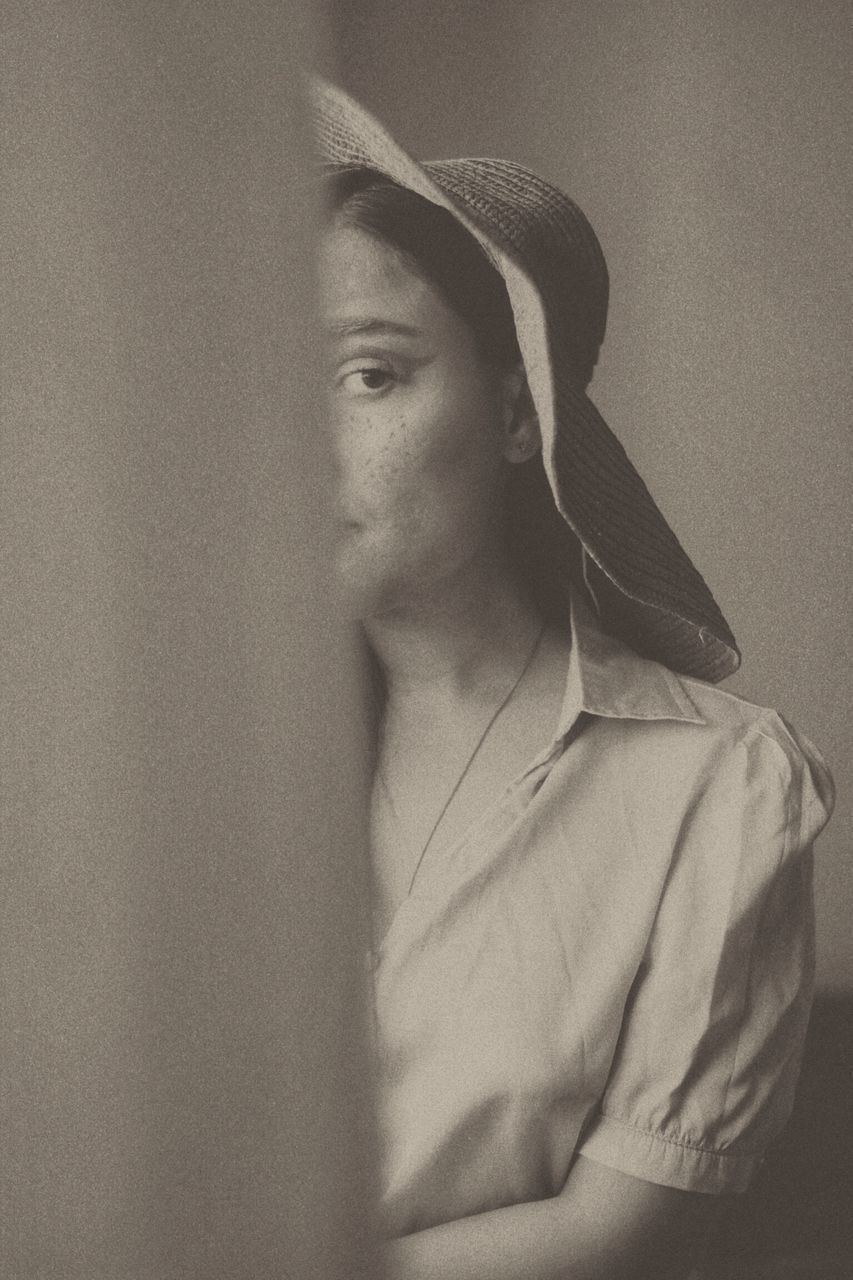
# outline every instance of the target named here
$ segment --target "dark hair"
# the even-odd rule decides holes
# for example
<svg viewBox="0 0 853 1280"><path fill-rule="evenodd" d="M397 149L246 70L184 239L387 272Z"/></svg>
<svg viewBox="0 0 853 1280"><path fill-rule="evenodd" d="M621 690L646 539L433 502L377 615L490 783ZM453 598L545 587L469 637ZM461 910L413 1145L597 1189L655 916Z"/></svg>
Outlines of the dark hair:
<svg viewBox="0 0 853 1280"><path fill-rule="evenodd" d="M511 306L502 278L477 241L449 211L371 170L346 170L331 179L332 212L339 223L362 230L392 245L437 289L454 312L468 324L483 359L499 368L509 368L521 361Z"/></svg>
<svg viewBox="0 0 853 1280"><path fill-rule="evenodd" d="M344 169L330 176L328 190L330 209L334 221L374 236L399 251L425 279L435 286L451 308L468 324L483 358L498 369L511 369L521 362L512 309L502 276L472 234L447 210L370 168ZM539 453L527 462L512 467L507 489L506 527L510 548L520 576L545 616L562 623L566 620L570 576L580 581L580 545L558 511Z"/></svg>

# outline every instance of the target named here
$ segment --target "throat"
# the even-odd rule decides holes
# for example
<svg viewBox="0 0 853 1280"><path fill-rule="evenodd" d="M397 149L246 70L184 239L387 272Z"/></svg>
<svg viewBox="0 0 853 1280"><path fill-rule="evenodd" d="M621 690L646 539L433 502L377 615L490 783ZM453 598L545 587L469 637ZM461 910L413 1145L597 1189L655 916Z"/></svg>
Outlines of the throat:
<svg viewBox="0 0 853 1280"><path fill-rule="evenodd" d="M420 715L418 704L443 705L451 715L455 708L464 712L469 704L492 703L518 670L542 626L543 619L517 583L509 575L499 575L493 582L475 577L444 585L438 598L422 596L364 621L368 639L381 667L393 715L406 716L408 707Z"/></svg>
<svg viewBox="0 0 853 1280"><path fill-rule="evenodd" d="M526 652L499 684L495 678L455 697L411 699L387 706L374 785L372 815L372 851L377 931L381 936L417 879L475 831L506 790L549 745L561 703L568 649L566 641L540 623L528 641Z"/></svg>

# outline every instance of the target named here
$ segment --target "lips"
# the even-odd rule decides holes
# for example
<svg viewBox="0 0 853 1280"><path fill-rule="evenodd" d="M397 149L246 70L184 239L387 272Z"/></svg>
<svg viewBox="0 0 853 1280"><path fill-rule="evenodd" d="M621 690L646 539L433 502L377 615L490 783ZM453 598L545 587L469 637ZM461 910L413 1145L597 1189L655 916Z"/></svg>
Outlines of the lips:
<svg viewBox="0 0 853 1280"><path fill-rule="evenodd" d="M347 532L352 532L360 530L364 527L364 521L354 515L347 513L342 513L338 519L338 525L341 530Z"/></svg>
<svg viewBox="0 0 853 1280"><path fill-rule="evenodd" d="M362 528L365 523L365 516L363 505L354 500L354 495L348 495L340 498L337 504L337 517L339 526L344 529L351 530Z"/></svg>

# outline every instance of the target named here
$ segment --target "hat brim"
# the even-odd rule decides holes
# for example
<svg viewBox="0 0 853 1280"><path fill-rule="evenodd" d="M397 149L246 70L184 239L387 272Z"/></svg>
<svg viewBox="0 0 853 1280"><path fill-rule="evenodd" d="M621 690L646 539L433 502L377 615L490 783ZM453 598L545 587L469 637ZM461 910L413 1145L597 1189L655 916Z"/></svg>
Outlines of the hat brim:
<svg viewBox="0 0 853 1280"><path fill-rule="evenodd" d="M586 392L555 357L556 343L544 299L517 247L501 227L496 203L489 213L500 171L493 162L483 162L480 190L472 189L478 174L477 161L416 162L364 108L338 88L316 77L312 83L315 135L322 162L340 168L365 167L381 173L424 198L450 211L479 243L504 280L514 316L518 342L541 431L543 462L556 506L598 571L590 583L604 621L639 652L681 672L716 682L735 672L741 660L736 642L709 588L680 544L621 445ZM464 167L464 195L454 178L454 163Z"/></svg>

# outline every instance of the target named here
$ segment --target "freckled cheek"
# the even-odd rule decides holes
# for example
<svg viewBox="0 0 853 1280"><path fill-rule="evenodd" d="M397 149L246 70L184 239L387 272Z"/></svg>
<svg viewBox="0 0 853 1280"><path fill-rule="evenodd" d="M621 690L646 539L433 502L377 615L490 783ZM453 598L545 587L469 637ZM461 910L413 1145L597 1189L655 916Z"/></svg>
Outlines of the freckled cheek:
<svg viewBox="0 0 853 1280"><path fill-rule="evenodd" d="M364 422L357 413L341 423L337 437L340 484L345 505L356 508L355 514L379 514L405 504L417 495L424 470L424 460L405 418L401 417L390 423Z"/></svg>
<svg viewBox="0 0 853 1280"><path fill-rule="evenodd" d="M437 519L443 509L448 516L455 507L469 503L478 489L487 487L493 465L484 430L457 411L453 413L435 414L399 413L388 416L356 410L342 417L338 434L343 503L356 518L369 515L375 518L385 517L410 526L427 515Z"/></svg>

